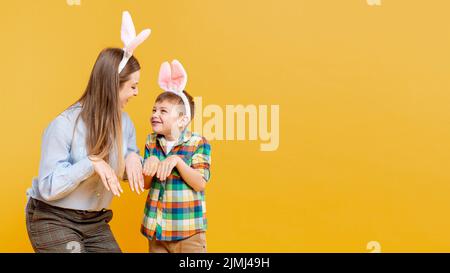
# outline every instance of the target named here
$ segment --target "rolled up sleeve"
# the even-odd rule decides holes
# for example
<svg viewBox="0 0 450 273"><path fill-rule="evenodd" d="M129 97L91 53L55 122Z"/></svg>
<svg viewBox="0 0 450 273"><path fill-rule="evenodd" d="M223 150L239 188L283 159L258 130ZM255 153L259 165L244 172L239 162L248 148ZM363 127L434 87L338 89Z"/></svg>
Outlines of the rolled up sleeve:
<svg viewBox="0 0 450 273"><path fill-rule="evenodd" d="M207 183L210 179L211 175L210 171L211 157L211 149L210 145L206 139L203 136L199 143L197 148L192 157L191 166L194 169L200 172L204 178Z"/></svg>

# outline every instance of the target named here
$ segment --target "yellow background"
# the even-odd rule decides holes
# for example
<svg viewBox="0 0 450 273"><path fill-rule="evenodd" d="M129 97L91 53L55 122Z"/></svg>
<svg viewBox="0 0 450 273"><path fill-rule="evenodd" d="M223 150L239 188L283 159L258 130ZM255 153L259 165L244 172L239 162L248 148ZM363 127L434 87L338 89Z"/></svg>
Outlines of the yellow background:
<svg viewBox="0 0 450 273"><path fill-rule="evenodd" d="M369 252L366 246L369 241L378 241L383 252L450 251L450 20L448 15L450 0L383 0L381 7L371 7L363 0L184 0L170 1L81 0L81 6L68 6L66 0L0 1L2 13L0 20L2 40L0 44L1 112L0 252L31 252L24 219L25 192L38 171L42 133L50 121L82 94L97 55L105 46L121 47L120 34L121 11L130 10L138 32L147 26L154 30L149 40L135 54L143 65L139 96L130 102L126 110L136 125L139 147L143 149L145 138L150 129L148 121L155 96L160 92L156 81L160 62L174 58L180 59L189 73L188 92L203 97L203 104L234 105L280 105L280 146L276 152L260 152L260 141L212 141L213 160L212 179L207 189L208 224L208 247L210 252ZM146 239L138 233L146 195L137 196L127 188L125 194L112 205L115 215L111 226L124 252L147 252Z"/></svg>

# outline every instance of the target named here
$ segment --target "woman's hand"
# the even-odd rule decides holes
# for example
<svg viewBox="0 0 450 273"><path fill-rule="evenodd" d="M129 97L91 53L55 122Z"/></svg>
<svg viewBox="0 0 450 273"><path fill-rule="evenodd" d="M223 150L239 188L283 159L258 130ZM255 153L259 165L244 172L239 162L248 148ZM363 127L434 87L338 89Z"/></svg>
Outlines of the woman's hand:
<svg viewBox="0 0 450 273"><path fill-rule="evenodd" d="M142 174L143 170L140 158L135 152L129 154L126 158L125 163L126 171L130 187L133 192L135 191L139 194L144 191L144 179Z"/></svg>
<svg viewBox="0 0 450 273"><path fill-rule="evenodd" d="M120 197L120 193L124 193L120 185L120 183L114 171L110 166L108 163L107 163L102 159L92 156L87 157L90 159L93 164L95 172L98 174L107 190L112 192L115 195Z"/></svg>

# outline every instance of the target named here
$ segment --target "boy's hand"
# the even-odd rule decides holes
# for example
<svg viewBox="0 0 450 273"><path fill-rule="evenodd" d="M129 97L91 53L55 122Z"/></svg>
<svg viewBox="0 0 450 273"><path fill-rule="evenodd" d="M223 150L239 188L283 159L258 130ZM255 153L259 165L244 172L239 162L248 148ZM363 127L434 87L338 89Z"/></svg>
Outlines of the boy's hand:
<svg viewBox="0 0 450 273"><path fill-rule="evenodd" d="M166 179L171 173L173 169L178 163L181 159L181 158L175 155L172 155L165 159L166 160L161 161L158 167L157 173L156 174L158 179L162 181L166 180Z"/></svg>
<svg viewBox="0 0 450 273"><path fill-rule="evenodd" d="M151 156L145 160L143 170L144 175L153 177L156 173L158 169L158 167L160 163L159 159L155 156Z"/></svg>

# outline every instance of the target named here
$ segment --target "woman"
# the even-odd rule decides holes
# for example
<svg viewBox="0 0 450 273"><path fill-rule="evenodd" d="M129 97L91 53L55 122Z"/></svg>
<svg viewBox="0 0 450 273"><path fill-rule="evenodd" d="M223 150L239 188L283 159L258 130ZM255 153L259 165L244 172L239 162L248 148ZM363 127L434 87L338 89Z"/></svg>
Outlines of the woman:
<svg viewBox="0 0 450 273"><path fill-rule="evenodd" d="M149 36L149 30L136 41L136 35L129 32L124 34L124 24L132 22L128 13L124 13L122 29L122 39L125 43L125 49L109 48L102 51L95 64L85 91L79 100L54 119L45 131L43 137L39 176L33 179L32 187L26 192L29 198L26 210L26 220L28 233L33 249L38 252L121 252L109 226L113 213L108 208L114 195L119 196L123 191L119 182L125 174L132 190L138 192L143 191L142 161L136 143L135 128L128 115L122 111L131 97L139 95L137 87L140 75L140 66L138 60L132 56L133 50Z"/></svg>

